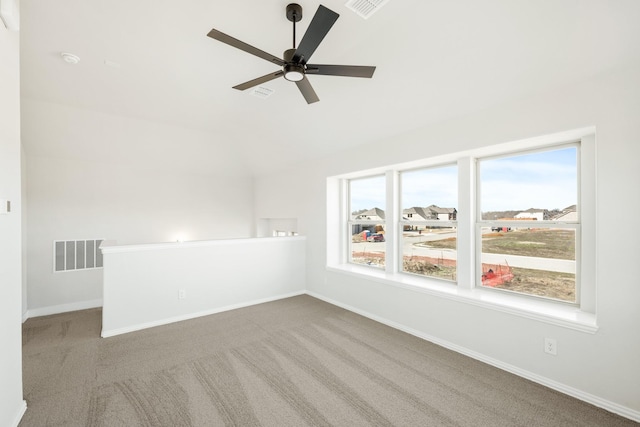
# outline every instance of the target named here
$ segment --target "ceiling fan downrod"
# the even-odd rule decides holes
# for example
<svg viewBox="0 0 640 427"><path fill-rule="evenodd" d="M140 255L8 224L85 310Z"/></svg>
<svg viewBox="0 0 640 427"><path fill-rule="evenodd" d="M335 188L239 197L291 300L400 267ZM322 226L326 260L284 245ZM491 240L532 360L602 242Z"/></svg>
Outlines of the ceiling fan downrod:
<svg viewBox="0 0 640 427"><path fill-rule="evenodd" d="M287 19L293 23L293 49L296 50L296 23L302 19L302 7L298 4L292 3L287 5L286 10L286 15Z"/></svg>
<svg viewBox="0 0 640 427"><path fill-rule="evenodd" d="M296 52L296 23L302 19L302 7L298 4L292 3L287 5L286 10L286 16L293 24L293 48L285 51L283 55L284 57L285 65L283 66L284 78L289 81L298 82L304 79L305 71L304 65L296 63L293 60L294 53Z"/></svg>

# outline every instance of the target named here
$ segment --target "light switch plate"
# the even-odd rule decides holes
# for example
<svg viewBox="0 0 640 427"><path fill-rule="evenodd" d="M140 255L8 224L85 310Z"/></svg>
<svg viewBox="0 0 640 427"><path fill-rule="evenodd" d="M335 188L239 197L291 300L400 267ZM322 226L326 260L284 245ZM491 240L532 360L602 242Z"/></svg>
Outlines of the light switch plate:
<svg viewBox="0 0 640 427"><path fill-rule="evenodd" d="M6 214L10 213L11 209L11 202L8 200L4 199L0 199L0 214Z"/></svg>

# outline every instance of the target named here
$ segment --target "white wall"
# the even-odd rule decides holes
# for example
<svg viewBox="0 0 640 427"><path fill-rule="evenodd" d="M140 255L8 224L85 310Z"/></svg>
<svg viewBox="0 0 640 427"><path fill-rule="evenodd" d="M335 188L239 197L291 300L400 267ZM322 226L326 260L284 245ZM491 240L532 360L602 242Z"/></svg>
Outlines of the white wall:
<svg viewBox="0 0 640 427"><path fill-rule="evenodd" d="M304 293L305 287L305 237L276 237L271 238L236 239L194 242L116 246L104 244L104 299L102 329L102 336L106 337L273 300ZM185 298L178 298L182 290Z"/></svg>
<svg viewBox="0 0 640 427"><path fill-rule="evenodd" d="M0 426L16 426L26 408L22 395L21 308L22 304L21 231L21 171L19 75L19 33L7 31L0 22L0 199L9 199L11 203L11 214L0 215L0 287L2 294L0 301L0 340L2 347L0 354Z"/></svg>
<svg viewBox="0 0 640 427"><path fill-rule="evenodd" d="M24 146L21 145L21 199L22 201L21 206L22 236L21 243L22 241L22 249L21 253L22 259L22 305L21 310L23 318L23 322L26 318L28 309L27 274L27 215L26 202L27 198L26 193L27 184L26 186L27 178L26 173L27 169L26 164L26 155L24 150Z"/></svg>
<svg viewBox="0 0 640 427"><path fill-rule="evenodd" d="M251 237L255 227L253 221L253 180L245 172L239 159L220 142L201 132L150 122L28 100L22 100L22 131L27 153L28 251L27 275L29 316L39 315L100 305L102 297L102 271L98 270L53 273L53 240L105 238L125 244L175 241L179 238L186 240L201 240L238 237ZM164 160L169 152L171 161Z"/></svg>
<svg viewBox="0 0 640 427"><path fill-rule="evenodd" d="M308 237L307 291L375 317L552 386L640 421L640 368L640 341L638 337L640 289L637 270L639 228L631 222L618 223L613 227L607 214L612 206L624 206L625 213L640 211L640 169L637 162L640 156L640 65L636 63L594 78L578 78L573 86L561 88L444 123L419 129L393 139L380 141L293 169L256 179L256 216L300 217L299 232ZM391 164L398 163L570 130L596 125L597 133L597 266L597 314L599 329L594 335L524 318L336 272L326 272L326 177ZM543 337L555 337L558 342L558 356L543 353Z"/></svg>

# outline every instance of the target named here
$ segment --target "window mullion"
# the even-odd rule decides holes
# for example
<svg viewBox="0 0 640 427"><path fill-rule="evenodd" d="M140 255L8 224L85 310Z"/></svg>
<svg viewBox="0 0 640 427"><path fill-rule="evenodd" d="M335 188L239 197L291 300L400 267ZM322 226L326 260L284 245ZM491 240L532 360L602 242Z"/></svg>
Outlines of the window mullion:
<svg viewBox="0 0 640 427"><path fill-rule="evenodd" d="M458 287L466 289L472 289L475 285L475 267L476 263L475 230L474 226L476 209L475 204L475 161L470 157L465 157L458 160L458 204L459 208L457 218L458 245L457 246L457 260Z"/></svg>
<svg viewBox="0 0 640 427"><path fill-rule="evenodd" d="M398 225L399 221L398 212L400 211L399 190L399 174L393 170L386 171L386 194L385 219L385 238L386 252L385 271L388 273L395 273L399 271L399 238Z"/></svg>

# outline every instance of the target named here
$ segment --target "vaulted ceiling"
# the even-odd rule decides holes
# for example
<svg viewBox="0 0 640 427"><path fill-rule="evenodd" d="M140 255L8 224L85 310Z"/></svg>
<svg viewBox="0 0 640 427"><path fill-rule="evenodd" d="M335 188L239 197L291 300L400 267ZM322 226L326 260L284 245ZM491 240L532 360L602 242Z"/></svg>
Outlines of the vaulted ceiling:
<svg viewBox="0 0 640 427"><path fill-rule="evenodd" d="M265 100L231 88L235 85L277 70L278 66L207 37L212 27L279 57L292 45L292 24L284 17L288 1L168 0L21 0L21 89L23 98L210 132L212 140L223 141L245 156L250 172L259 173L294 162L319 157L556 87L589 77L640 59L640 2L633 0L391 0L366 21L345 7L345 0L323 0L322 4L341 15L309 62L325 64L377 65L373 79L320 76L308 77L321 101L308 105L294 84L281 78L264 84L275 92ZM303 0L304 17L297 25L298 43L320 3ZM76 66L62 61L60 52L71 52L82 59ZM41 147L33 140L26 149L36 154Z"/></svg>

